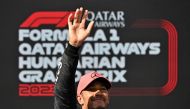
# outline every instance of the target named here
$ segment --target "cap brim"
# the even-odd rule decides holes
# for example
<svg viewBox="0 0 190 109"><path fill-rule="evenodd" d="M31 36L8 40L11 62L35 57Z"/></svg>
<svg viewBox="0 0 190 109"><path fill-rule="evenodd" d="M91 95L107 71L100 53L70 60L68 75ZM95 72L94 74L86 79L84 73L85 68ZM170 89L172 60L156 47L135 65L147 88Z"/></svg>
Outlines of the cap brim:
<svg viewBox="0 0 190 109"><path fill-rule="evenodd" d="M109 81L110 80L105 79L107 78L100 77L98 78L97 78L89 82L87 86L86 84L86 86L82 91L89 87L94 81L100 81L104 86L105 84L105 86L107 89L108 91L110 89L112 85L111 84Z"/></svg>

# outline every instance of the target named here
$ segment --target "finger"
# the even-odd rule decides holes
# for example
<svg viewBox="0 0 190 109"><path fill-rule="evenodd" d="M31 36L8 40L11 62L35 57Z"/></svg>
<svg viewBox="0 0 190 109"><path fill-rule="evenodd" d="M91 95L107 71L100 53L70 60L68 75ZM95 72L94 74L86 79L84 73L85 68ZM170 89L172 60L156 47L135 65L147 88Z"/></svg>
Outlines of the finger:
<svg viewBox="0 0 190 109"><path fill-rule="evenodd" d="M94 24L94 21L91 21L88 26L86 30L87 33L89 34L91 31Z"/></svg>
<svg viewBox="0 0 190 109"><path fill-rule="evenodd" d="M71 18L73 14L71 12L68 18L68 26L71 27L72 26L72 22Z"/></svg>
<svg viewBox="0 0 190 109"><path fill-rule="evenodd" d="M77 8L74 15L74 20L73 24L75 24L79 22L79 14L80 12L78 8Z"/></svg>
<svg viewBox="0 0 190 109"><path fill-rule="evenodd" d="M81 25L80 23L80 28L84 28L85 27L85 23L88 15L88 10L85 10L84 14L82 18Z"/></svg>
<svg viewBox="0 0 190 109"><path fill-rule="evenodd" d="M83 9L84 8L80 7L79 12L79 17L78 15L79 21L80 23L81 21L81 17L83 13Z"/></svg>

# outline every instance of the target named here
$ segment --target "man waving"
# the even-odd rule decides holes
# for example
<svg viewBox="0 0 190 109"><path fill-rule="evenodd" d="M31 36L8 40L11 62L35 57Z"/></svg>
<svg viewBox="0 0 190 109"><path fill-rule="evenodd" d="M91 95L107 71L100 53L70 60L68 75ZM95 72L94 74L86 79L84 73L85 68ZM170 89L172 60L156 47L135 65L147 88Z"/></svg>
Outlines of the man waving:
<svg viewBox="0 0 190 109"><path fill-rule="evenodd" d="M111 83L99 73L94 71L95 72L90 72L81 77L77 88L77 92L76 94L75 87L75 74L78 62L79 57L79 53L78 52L81 46L90 33L91 30L93 26L94 22L92 20L88 25L86 29L85 27L85 23L87 18L88 12L88 10L85 10L83 15L83 9L82 7L78 9L77 8L74 14L70 14L68 18L69 36L68 46L66 48L62 57L57 75L57 78L55 84L55 88L54 92L55 96L54 109L77 109L77 100L80 105L82 109L106 109L108 108L109 100L109 94L108 92L111 87Z"/></svg>

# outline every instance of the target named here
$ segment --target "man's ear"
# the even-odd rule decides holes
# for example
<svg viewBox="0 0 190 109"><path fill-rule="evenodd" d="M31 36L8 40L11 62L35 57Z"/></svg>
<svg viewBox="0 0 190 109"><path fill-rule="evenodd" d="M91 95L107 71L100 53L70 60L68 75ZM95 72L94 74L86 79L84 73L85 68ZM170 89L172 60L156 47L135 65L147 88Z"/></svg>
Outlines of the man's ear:
<svg viewBox="0 0 190 109"><path fill-rule="evenodd" d="M85 104L84 103L84 100L82 96L83 95L78 95L80 96L77 96L78 103L81 105Z"/></svg>

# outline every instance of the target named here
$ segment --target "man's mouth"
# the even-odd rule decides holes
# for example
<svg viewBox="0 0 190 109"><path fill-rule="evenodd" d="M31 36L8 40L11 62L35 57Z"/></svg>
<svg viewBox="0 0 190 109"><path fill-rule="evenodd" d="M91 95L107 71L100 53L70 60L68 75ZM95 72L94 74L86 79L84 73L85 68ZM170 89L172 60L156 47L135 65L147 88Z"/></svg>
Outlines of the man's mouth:
<svg viewBox="0 0 190 109"><path fill-rule="evenodd" d="M101 97L94 97L93 101L103 101L105 100Z"/></svg>

